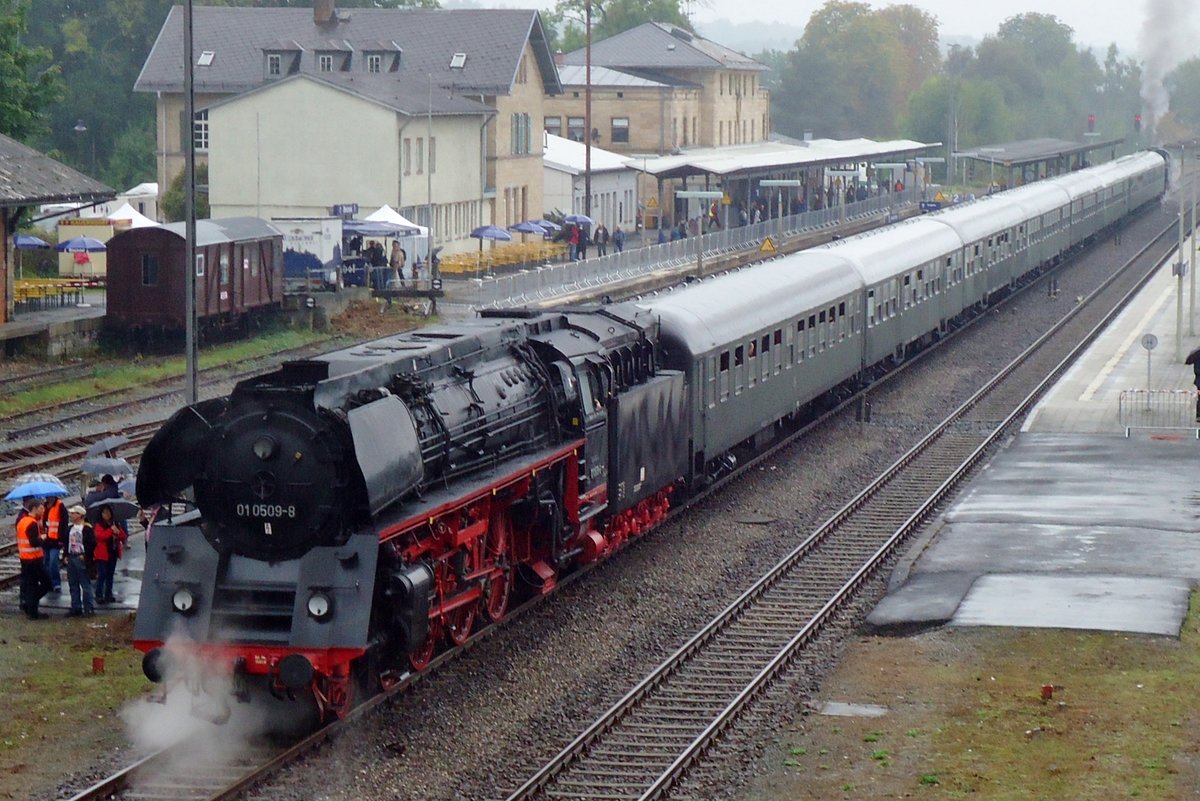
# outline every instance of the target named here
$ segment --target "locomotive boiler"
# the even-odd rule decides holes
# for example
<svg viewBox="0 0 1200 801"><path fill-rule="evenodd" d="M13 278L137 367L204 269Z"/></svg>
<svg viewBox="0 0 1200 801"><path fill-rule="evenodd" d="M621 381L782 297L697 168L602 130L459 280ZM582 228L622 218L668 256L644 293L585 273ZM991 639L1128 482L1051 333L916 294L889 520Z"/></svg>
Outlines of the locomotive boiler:
<svg viewBox="0 0 1200 801"><path fill-rule="evenodd" d="M682 373L657 368L656 327L646 312L581 309L559 313L499 316L396 335L283 367L240 383L228 398L202 402L178 411L145 448L137 493L143 503L193 502L197 511L153 530L135 635L148 677L159 681L169 673L170 652L162 646L176 633L190 642L189 651L229 667L242 689L259 683L277 696L310 692L323 714L340 713L351 702L355 680L366 689L386 681L402 667L426 665L441 641L465 642L480 615L491 621L504 616L514 591L549 592L563 571L608 554L666 514L672 484L687 469L687 415Z"/></svg>

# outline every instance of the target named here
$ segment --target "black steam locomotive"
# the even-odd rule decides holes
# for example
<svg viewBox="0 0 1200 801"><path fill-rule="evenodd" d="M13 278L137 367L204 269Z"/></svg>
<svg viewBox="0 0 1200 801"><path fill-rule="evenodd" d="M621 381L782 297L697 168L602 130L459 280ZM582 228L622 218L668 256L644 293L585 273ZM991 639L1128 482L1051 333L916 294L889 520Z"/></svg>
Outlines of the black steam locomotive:
<svg viewBox="0 0 1200 801"><path fill-rule="evenodd" d="M231 672L241 696L259 687L280 698L313 698L321 715L339 715L352 703L356 685L371 691L406 667L423 668L442 642L463 643L478 621L503 618L515 591L549 593L566 570L607 556L663 519L676 501L797 425L811 408L915 351L1107 228L1163 195L1168 165L1162 153L1145 152L787 257L642 302L531 312L486 313L476 320L391 336L282 368L239 384L230 397L186 407L171 418L144 452L136 493L144 504L192 500L198 512L152 528L135 634L149 678L163 680L175 655L190 654Z"/></svg>

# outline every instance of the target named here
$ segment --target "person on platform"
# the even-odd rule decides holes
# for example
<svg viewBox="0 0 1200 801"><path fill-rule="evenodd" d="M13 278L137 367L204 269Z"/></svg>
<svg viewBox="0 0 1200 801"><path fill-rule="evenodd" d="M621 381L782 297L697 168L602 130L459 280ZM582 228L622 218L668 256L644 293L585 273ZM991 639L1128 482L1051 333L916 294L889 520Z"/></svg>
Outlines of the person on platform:
<svg viewBox="0 0 1200 801"><path fill-rule="evenodd" d="M580 229L578 225L572 225L567 236L568 252L568 261L577 261L580 238Z"/></svg>
<svg viewBox="0 0 1200 801"><path fill-rule="evenodd" d="M113 587L117 561L121 555L124 533L114 519L113 511L110 505L104 504L99 509L100 517L93 527L96 541L94 559L97 569L97 576L95 588L95 601L99 604L106 604L114 602Z"/></svg>
<svg viewBox="0 0 1200 801"><path fill-rule="evenodd" d="M1194 384L1197 390L1196 421L1200 423L1200 347L1189 353L1185 360L1185 364L1193 366L1194 374Z"/></svg>
<svg viewBox="0 0 1200 801"><path fill-rule="evenodd" d="M396 281L398 287L404 287L405 283L404 269L406 261L406 253L401 246L399 241L393 239L389 261L389 266L392 272L391 280Z"/></svg>
<svg viewBox="0 0 1200 801"><path fill-rule="evenodd" d="M49 496L46 500L45 508L41 522L44 558L47 575L51 583L50 593L59 593L61 589L61 537L65 536L67 525L67 508L59 496Z"/></svg>
<svg viewBox="0 0 1200 801"><path fill-rule="evenodd" d="M89 577L89 572L93 563L96 541L93 527L85 521L86 511L83 506L75 505L69 509L69 526L67 530L64 560L66 564L71 603L68 617L89 616L95 614L95 607L93 587Z"/></svg>
<svg viewBox="0 0 1200 801"><path fill-rule="evenodd" d="M610 239L610 235L607 229L602 223L598 223L593 235L592 240L596 244L597 255L600 257L607 255L607 247Z"/></svg>
<svg viewBox="0 0 1200 801"><path fill-rule="evenodd" d="M97 505L101 501L120 498L119 486L112 475L104 474L93 488L84 498L83 504L86 509L86 521L95 525L100 516L100 511Z"/></svg>
<svg viewBox="0 0 1200 801"><path fill-rule="evenodd" d="M45 567L41 533L39 524L44 514L45 504L43 500L30 497L23 500L22 508L16 520L16 539L20 564L20 607L30 620L45 619L48 615L39 611L40 601L49 591L51 585Z"/></svg>
<svg viewBox="0 0 1200 801"><path fill-rule="evenodd" d="M615 252L619 253L623 252L626 239L626 235L622 228L618 225L617 225L612 235L612 240Z"/></svg>

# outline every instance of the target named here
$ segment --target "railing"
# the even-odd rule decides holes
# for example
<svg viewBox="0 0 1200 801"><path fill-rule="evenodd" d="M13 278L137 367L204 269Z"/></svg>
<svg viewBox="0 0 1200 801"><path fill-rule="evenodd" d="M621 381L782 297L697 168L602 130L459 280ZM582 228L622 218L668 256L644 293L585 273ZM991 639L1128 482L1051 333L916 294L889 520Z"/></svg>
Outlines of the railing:
<svg viewBox="0 0 1200 801"><path fill-rule="evenodd" d="M1120 392L1119 411L1120 424L1128 438L1132 429L1177 430L1192 430L1200 440L1200 394L1195 390L1168 390L1131 389Z"/></svg>
<svg viewBox="0 0 1200 801"><path fill-rule="evenodd" d="M919 191L906 189L903 193L882 195L861 201L738 227L731 227L706 234L623 251L581 261L542 265L508 274L491 275L473 279L476 291L470 301L475 308L507 308L525 305L582 290L593 289L657 271L700 261L699 254L708 259L760 246L767 237L781 237L828 228L910 205L920 200Z"/></svg>

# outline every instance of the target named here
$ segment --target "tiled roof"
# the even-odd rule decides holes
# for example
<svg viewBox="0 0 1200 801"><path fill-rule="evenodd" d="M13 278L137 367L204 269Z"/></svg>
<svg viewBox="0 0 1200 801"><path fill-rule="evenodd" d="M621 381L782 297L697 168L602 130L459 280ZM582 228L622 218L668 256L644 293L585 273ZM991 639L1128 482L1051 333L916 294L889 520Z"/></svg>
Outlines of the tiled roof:
<svg viewBox="0 0 1200 801"><path fill-rule="evenodd" d="M348 72L328 73L301 73L264 84L250 91L211 104L209 108L216 107L235 102L248 95L268 91L293 80L312 80L370 100L409 116L423 116L432 111L433 116L474 115L486 115L494 113L494 109L474 99L462 96L448 86L433 85L431 92L427 79L419 83L397 81L385 75Z"/></svg>
<svg viewBox="0 0 1200 801"><path fill-rule="evenodd" d="M29 205L54 202L106 200L117 195L113 189L15 140L0 134L0 206Z"/></svg>
<svg viewBox="0 0 1200 801"><path fill-rule="evenodd" d="M668 24L658 23L644 23L637 27L592 44L591 53L592 64L614 68L673 69L724 69L766 71L766 66L717 43ZM585 64L586 51L581 49L566 55L566 63L572 65Z"/></svg>
<svg viewBox="0 0 1200 801"><path fill-rule="evenodd" d="M242 93L265 83L264 50L303 50L301 71L317 72L311 53L319 50L370 51L401 49L401 69L388 75L400 82L425 87L431 74L436 85L454 84L459 91L488 95L508 95L514 82L525 45L529 41L537 57L546 93L555 94L561 90L538 12L529 10L485 9L338 9L335 24L316 25L311 8L259 8L196 6L193 11L193 50L197 59L204 50L214 53L210 66L195 66L194 77L196 93ZM170 12L136 82L135 92L182 91L183 9L177 6ZM463 68L450 70L451 57L458 52L467 54ZM361 72L361 64L353 63L351 68Z"/></svg>
<svg viewBox="0 0 1200 801"><path fill-rule="evenodd" d="M591 71L591 86L599 87L659 88L671 85L630 73L593 64ZM586 80L586 65L563 65L558 68L560 81L563 87L584 87Z"/></svg>

